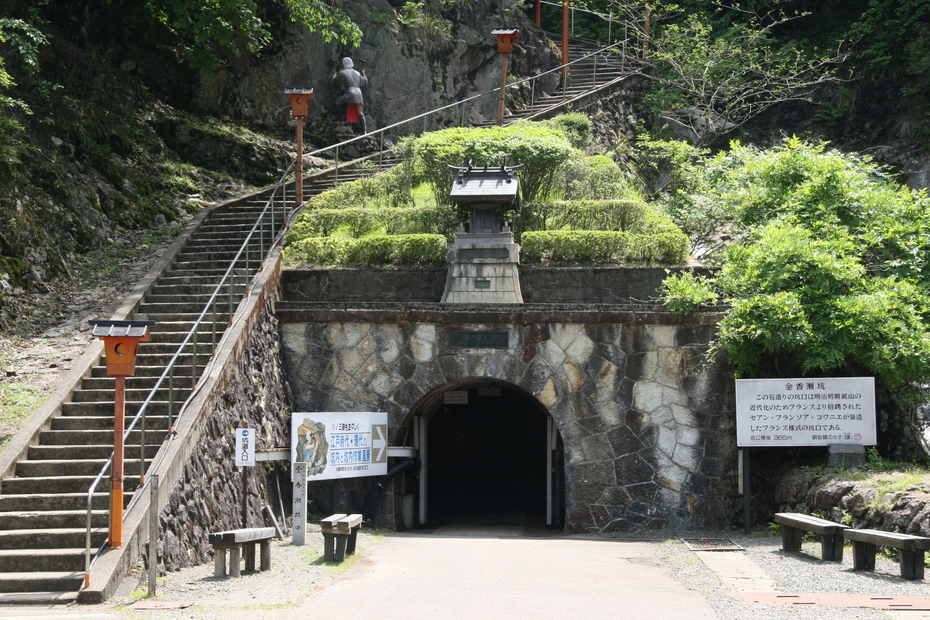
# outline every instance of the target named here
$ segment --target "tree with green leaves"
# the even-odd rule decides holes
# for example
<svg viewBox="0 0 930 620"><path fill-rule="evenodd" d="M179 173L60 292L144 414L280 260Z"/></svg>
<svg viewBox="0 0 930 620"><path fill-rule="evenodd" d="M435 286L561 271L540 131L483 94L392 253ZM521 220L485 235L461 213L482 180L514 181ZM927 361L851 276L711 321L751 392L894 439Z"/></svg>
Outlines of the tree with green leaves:
<svg viewBox="0 0 930 620"><path fill-rule="evenodd" d="M237 57L246 52L254 53L266 46L270 39L269 26L260 18L260 1L254 0L146 0L145 5L150 14L181 41L190 64L195 67L209 70L215 66L217 57L227 54ZM343 44L357 46L361 43L362 32L340 6L342 0L276 0L285 6L294 22L304 25L312 32L318 32L326 42L337 41Z"/></svg>
<svg viewBox="0 0 930 620"><path fill-rule="evenodd" d="M633 5L624 2L623 7L627 12L634 11L627 23L643 40L648 39L649 50L644 75L653 82L643 101L654 117L696 146L705 148L721 136L743 125L777 103L809 99L816 86L836 81L833 70L847 56L838 50L826 53L778 40L776 33L795 17L776 13L758 15L744 11L724 28L717 28L707 14L699 13L683 16L675 6L654 2L654 15L662 15L651 34L646 33Z"/></svg>
<svg viewBox="0 0 930 620"><path fill-rule="evenodd" d="M914 404L920 397L919 387L930 383L930 199L927 194L899 185L872 161L793 138L767 152L739 144L709 160L715 174L705 190L733 216L732 228L743 231L726 249L720 270L714 279L685 281L674 275L665 282L667 304L676 309L685 310L688 301L717 292L729 306L711 351L724 354L738 376L873 375L905 413L914 437L919 437Z"/></svg>

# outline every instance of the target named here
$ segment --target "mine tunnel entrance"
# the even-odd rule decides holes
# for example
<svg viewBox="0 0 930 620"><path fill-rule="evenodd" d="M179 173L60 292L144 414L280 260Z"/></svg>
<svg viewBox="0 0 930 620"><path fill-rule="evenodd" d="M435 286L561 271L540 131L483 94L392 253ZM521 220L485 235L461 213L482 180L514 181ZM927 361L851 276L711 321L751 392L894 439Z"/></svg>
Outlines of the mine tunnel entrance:
<svg viewBox="0 0 930 620"><path fill-rule="evenodd" d="M424 417L426 446L424 463L426 483L421 485L421 523L428 527L456 523L497 523L559 526L563 520L563 445L546 409L532 396L509 384L488 383L461 386L446 392Z"/></svg>

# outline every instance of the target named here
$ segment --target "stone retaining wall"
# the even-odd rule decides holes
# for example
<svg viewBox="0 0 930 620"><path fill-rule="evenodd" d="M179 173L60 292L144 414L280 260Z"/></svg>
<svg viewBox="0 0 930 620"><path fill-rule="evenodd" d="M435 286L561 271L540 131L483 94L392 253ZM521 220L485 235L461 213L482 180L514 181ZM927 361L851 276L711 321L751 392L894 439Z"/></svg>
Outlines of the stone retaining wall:
<svg viewBox="0 0 930 620"><path fill-rule="evenodd" d="M290 396L281 361L278 323L274 313L274 303L279 297L279 259L270 260L264 274L253 284L252 293L243 303L218 352L215 369L202 379L203 392L193 400L180 423L179 437L192 439L195 445L183 445L175 457L178 467L177 482L169 489L160 489L159 548L159 570L175 570L209 561L213 554L207 538L208 532L242 528L242 469L234 465L235 428L253 428L256 432L256 449L264 449L289 446L290 420ZM247 468L247 527L265 526L262 507L269 503L280 517L274 475L281 475L283 489L289 484L288 463L278 467L260 464Z"/></svg>
<svg viewBox="0 0 930 620"><path fill-rule="evenodd" d="M735 428L732 413L732 382L724 366L705 364L702 355L715 329L717 315L684 316L665 312L602 310L576 311L533 305L465 308L425 304L369 308L356 304L339 308L329 304L311 307L282 303L278 309L287 374L297 411L388 411L392 445L401 438L414 416L445 391L475 380L504 381L537 399L554 420L565 444L566 530L576 532L632 531L662 527L721 527L732 519L737 509ZM506 349L453 348L450 335L455 330L508 332Z"/></svg>

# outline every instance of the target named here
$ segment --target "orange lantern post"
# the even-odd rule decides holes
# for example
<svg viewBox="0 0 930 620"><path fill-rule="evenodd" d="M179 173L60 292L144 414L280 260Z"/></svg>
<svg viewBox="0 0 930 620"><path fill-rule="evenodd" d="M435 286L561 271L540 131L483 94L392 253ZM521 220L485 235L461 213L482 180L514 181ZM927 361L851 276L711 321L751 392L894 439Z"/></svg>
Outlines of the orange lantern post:
<svg viewBox="0 0 930 620"><path fill-rule="evenodd" d="M284 93L291 99L291 115L296 121L297 156L296 160L295 201L295 206L299 206L303 203L302 194L302 187L303 133L304 119L307 115L309 100L315 96L313 87L308 87L293 86L284 88Z"/></svg>
<svg viewBox="0 0 930 620"><path fill-rule="evenodd" d="M516 29L496 29L491 32L497 36L498 44L498 50L502 55L501 83L499 97L498 126L502 126L503 122L505 97L506 82L508 59L508 54L513 51L514 44L514 40L520 36Z"/></svg>
<svg viewBox="0 0 930 620"><path fill-rule="evenodd" d="M120 548L122 544L124 493L124 456L125 410L125 389L127 376L134 376L139 342L150 340L149 328L155 321L120 321L97 320L88 322L93 326L93 335L104 340L107 374L115 378L114 425L114 456L111 483L109 546L114 549Z"/></svg>

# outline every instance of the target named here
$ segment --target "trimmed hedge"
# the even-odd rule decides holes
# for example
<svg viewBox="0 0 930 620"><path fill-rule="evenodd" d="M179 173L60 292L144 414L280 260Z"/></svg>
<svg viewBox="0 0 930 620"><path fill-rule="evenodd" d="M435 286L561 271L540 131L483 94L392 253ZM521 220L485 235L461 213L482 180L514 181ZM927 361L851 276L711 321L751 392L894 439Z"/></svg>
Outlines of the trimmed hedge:
<svg viewBox="0 0 930 620"><path fill-rule="evenodd" d="M303 237L324 237L332 235L340 228L346 228L351 237L359 238L372 233L382 227L387 234L442 234L450 237L456 230L460 221L456 207L448 205L400 208L365 208L361 207L332 209L324 208L306 212L302 216L299 224L294 227L295 233L288 236L288 242L294 242Z"/></svg>
<svg viewBox="0 0 930 620"><path fill-rule="evenodd" d="M689 245L687 236L680 232L662 232L647 234L637 234L619 231L539 231L524 233L521 242L521 263L578 264L655 264L680 265L687 263Z"/></svg>
<svg viewBox="0 0 930 620"><path fill-rule="evenodd" d="M675 232L679 230L672 220L658 213L642 202L631 200L574 200L572 201L554 201L537 203L524 207L528 221L528 229L544 229L553 230L568 229L581 230L622 231L634 233L656 233Z"/></svg>
<svg viewBox="0 0 930 620"><path fill-rule="evenodd" d="M411 234L409 235L381 235L365 237L360 239L319 237L306 238L296 241L287 247L284 252L284 257L307 265L326 266L351 266L355 265L413 267L429 267L446 265L447 240L440 234Z"/></svg>

